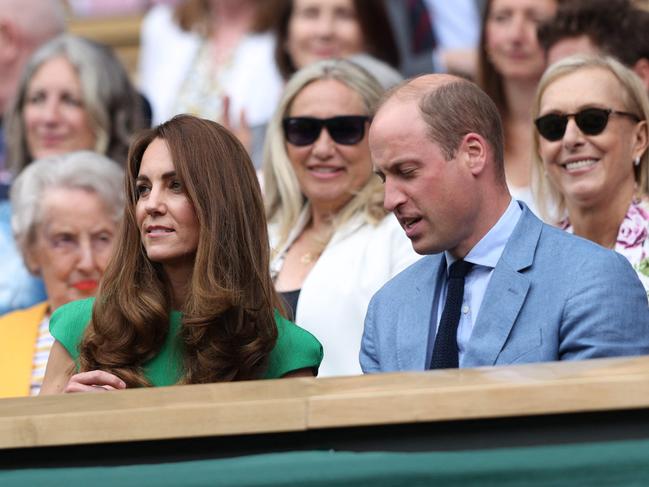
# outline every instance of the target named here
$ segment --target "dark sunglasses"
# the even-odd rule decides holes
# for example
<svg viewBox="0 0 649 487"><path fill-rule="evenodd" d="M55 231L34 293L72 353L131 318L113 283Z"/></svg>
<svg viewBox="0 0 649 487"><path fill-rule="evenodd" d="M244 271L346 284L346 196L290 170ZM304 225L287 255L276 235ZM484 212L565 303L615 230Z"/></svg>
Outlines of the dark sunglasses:
<svg viewBox="0 0 649 487"><path fill-rule="evenodd" d="M583 134L592 136L597 135L603 132L607 125L610 115L617 115L629 117L633 119L637 122L641 120L637 116L631 113L609 109L595 108L586 108L576 113L568 114L560 114L552 113L537 118L534 122L538 131L541 136L549 141L557 141L563 138L570 117L574 117L577 126Z"/></svg>
<svg viewBox="0 0 649 487"><path fill-rule="evenodd" d="M310 117L288 117L283 119L283 127L286 140L291 144L297 146L304 146L312 144L319 138L322 128L325 126L330 136L337 144L348 145L355 145L363 139L365 131L365 125L369 120L369 116L338 116L333 118L322 119Z"/></svg>

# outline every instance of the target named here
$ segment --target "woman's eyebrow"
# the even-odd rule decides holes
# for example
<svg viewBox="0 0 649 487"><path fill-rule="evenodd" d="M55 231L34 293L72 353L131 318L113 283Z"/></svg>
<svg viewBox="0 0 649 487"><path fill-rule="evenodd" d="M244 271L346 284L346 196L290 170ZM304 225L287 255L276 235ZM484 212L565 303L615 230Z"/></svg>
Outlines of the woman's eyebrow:
<svg viewBox="0 0 649 487"><path fill-rule="evenodd" d="M170 171L162 174L162 179L169 179L173 178L177 176L177 172L174 170L175 171Z"/></svg>
<svg viewBox="0 0 649 487"><path fill-rule="evenodd" d="M161 179L169 179L173 178L177 176L177 172L174 170L175 171L170 171L162 174ZM147 182L150 178L146 175L139 175L136 177L136 181L141 181L146 180Z"/></svg>

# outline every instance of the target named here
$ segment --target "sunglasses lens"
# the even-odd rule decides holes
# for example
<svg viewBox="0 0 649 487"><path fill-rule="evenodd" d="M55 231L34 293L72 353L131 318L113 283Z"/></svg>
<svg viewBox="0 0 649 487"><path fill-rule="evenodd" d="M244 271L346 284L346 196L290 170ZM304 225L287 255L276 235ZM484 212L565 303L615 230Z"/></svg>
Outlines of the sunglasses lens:
<svg viewBox="0 0 649 487"><path fill-rule="evenodd" d="M535 123L538 131L541 136L550 141L556 141L561 139L564 135L568 119L566 115L553 114L549 114L536 119Z"/></svg>
<svg viewBox="0 0 649 487"><path fill-rule="evenodd" d="M588 108L574 114L575 122L580 131L584 134L593 136L602 133L606 127L611 110L596 108ZM569 117L574 115L548 114L535 120L535 124L541 136L550 141L559 141L564 135ZM624 112L614 112L618 114Z"/></svg>
<svg viewBox="0 0 649 487"><path fill-rule="evenodd" d="M297 118L286 118L283 123L285 136L286 140L293 145L300 146L310 145L316 141L320 133L322 126L321 121L315 119L295 117Z"/></svg>
<svg viewBox="0 0 649 487"><path fill-rule="evenodd" d="M575 121L580 130L587 135L598 135L606 128L609 116L609 111L595 108L583 110L575 115Z"/></svg>
<svg viewBox="0 0 649 487"><path fill-rule="evenodd" d="M335 117L327 121L327 128L331 137L336 143L344 145L352 145L356 144L362 140L364 136L366 117L362 116L342 116L340 117Z"/></svg>

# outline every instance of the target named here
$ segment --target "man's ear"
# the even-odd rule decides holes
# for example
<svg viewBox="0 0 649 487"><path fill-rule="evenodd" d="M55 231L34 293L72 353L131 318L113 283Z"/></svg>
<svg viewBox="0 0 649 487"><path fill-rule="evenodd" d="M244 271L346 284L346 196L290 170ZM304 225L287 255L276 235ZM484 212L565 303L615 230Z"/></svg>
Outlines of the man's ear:
<svg viewBox="0 0 649 487"><path fill-rule="evenodd" d="M466 164L466 166L473 175L477 176L483 172L486 166L488 151L487 143L483 137L475 133L469 133L464 136L460 145L458 153L461 154Z"/></svg>
<svg viewBox="0 0 649 487"><path fill-rule="evenodd" d="M14 62L20 56L20 34L15 25L5 18L0 18L0 66L5 66Z"/></svg>

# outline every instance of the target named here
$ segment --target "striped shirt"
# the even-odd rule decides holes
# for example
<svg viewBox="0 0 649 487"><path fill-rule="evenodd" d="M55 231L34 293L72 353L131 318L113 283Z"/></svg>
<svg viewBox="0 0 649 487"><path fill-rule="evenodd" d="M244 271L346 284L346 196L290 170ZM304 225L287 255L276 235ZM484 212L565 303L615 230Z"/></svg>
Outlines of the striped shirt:
<svg viewBox="0 0 649 487"><path fill-rule="evenodd" d="M46 315L40 323L35 347L35 351L33 360L32 375L30 387L30 395L34 396L39 394L41 388L45 373L47 362L51 348L55 340L49 332L49 315Z"/></svg>

